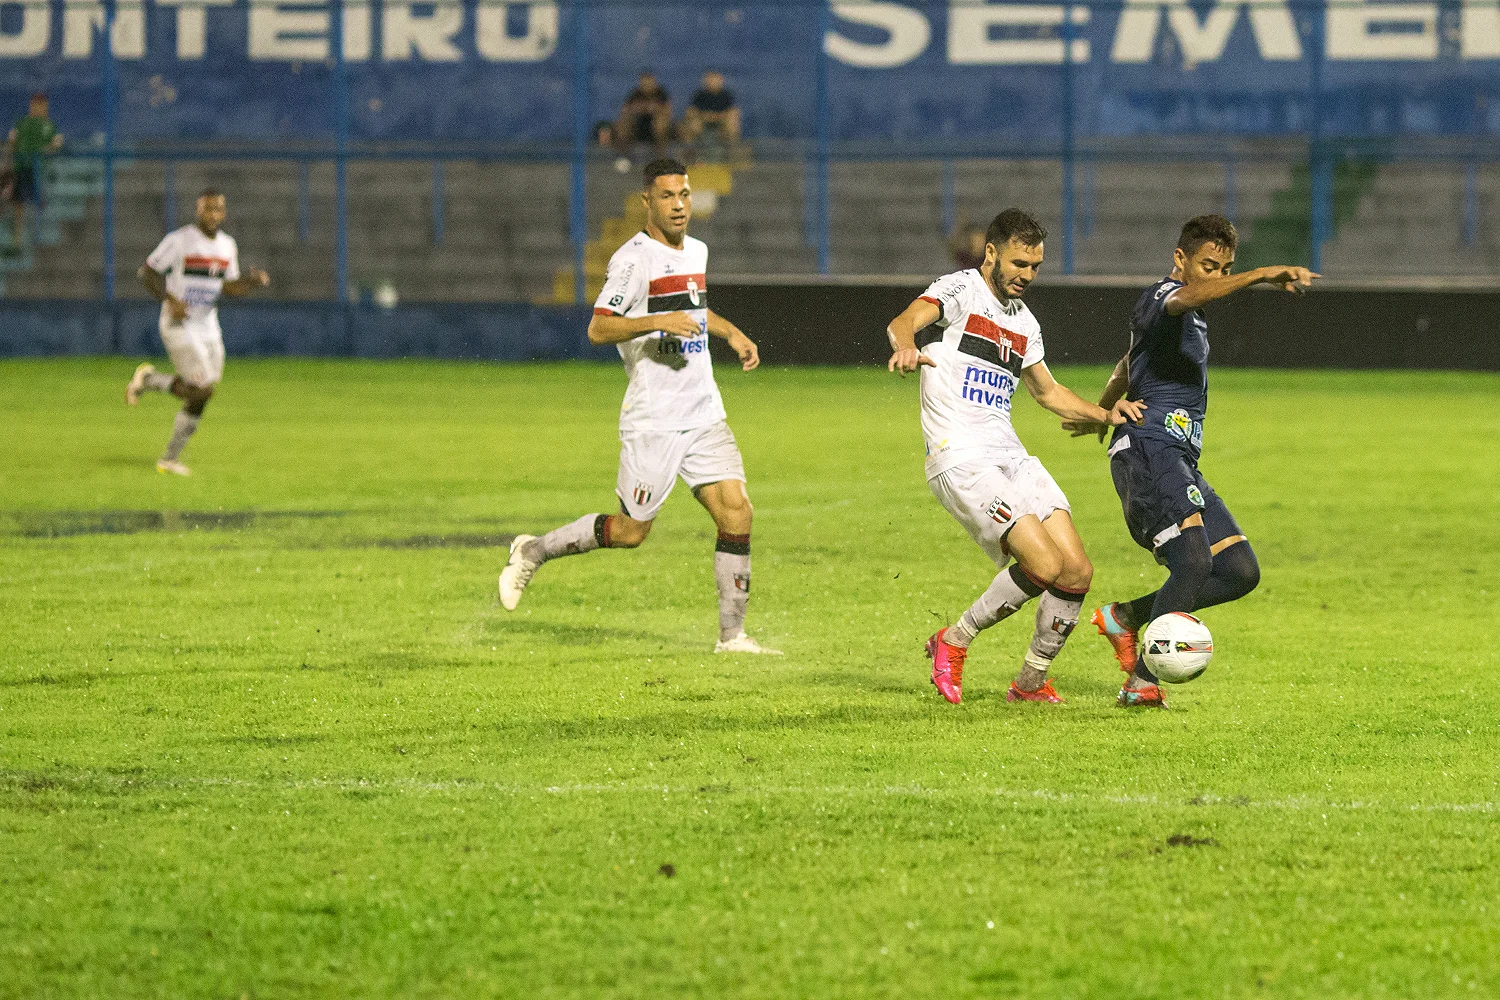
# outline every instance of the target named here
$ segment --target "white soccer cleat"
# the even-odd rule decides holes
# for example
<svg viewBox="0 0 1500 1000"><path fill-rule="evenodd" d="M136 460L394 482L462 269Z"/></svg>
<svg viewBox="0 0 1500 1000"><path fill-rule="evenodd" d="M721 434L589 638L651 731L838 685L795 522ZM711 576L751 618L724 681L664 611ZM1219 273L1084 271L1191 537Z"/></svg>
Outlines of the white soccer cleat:
<svg viewBox="0 0 1500 1000"><path fill-rule="evenodd" d="M525 589L541 564L530 560L524 556L524 546L535 539L535 536L522 534L516 537L511 544L509 558L498 579L498 588L501 604L508 611L515 610Z"/></svg>
<svg viewBox="0 0 1500 1000"><path fill-rule="evenodd" d="M715 647L714 653L738 653L764 655L783 655L782 651L760 646L758 642L742 631L732 639L717 641Z"/></svg>
<svg viewBox="0 0 1500 1000"><path fill-rule="evenodd" d="M156 462L156 468L158 472L163 474L170 473L186 477L192 474L190 468L180 461L165 459L161 459Z"/></svg>
<svg viewBox="0 0 1500 1000"><path fill-rule="evenodd" d="M126 404L133 406L137 404L141 396L146 390L146 379L157 371L151 363L141 363L136 369L125 391Z"/></svg>

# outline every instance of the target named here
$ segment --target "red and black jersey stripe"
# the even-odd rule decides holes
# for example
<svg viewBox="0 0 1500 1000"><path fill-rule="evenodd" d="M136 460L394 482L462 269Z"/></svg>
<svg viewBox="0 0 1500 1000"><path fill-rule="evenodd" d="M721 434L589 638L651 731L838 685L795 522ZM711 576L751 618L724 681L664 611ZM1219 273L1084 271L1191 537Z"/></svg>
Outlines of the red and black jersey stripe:
<svg viewBox="0 0 1500 1000"><path fill-rule="evenodd" d="M185 256L183 263L183 275L210 278L224 278L229 266L229 261L222 258L202 256Z"/></svg>
<svg viewBox="0 0 1500 1000"><path fill-rule="evenodd" d="M689 274L685 275L669 275L653 279L649 283L647 309L648 313L661 313L679 311L688 311L708 308L708 293L705 274Z"/></svg>
<svg viewBox="0 0 1500 1000"><path fill-rule="evenodd" d="M1005 329L983 315L971 314L965 324L958 348L959 352L975 357L1019 375L1028 343L1027 337Z"/></svg>

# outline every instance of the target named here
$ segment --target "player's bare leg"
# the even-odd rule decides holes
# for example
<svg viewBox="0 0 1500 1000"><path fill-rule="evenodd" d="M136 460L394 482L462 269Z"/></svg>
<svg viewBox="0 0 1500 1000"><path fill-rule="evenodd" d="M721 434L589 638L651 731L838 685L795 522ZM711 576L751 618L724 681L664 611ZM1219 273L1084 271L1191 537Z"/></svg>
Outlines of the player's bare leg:
<svg viewBox="0 0 1500 1000"><path fill-rule="evenodd" d="M585 515L539 537L525 534L517 536L511 544L509 558L498 579L498 589L502 606L507 610L515 610L524 591L542 564L553 559L592 551L601 548L634 548L643 543L650 533L653 521L636 521L625 514L607 515L595 513Z"/></svg>
<svg viewBox="0 0 1500 1000"><path fill-rule="evenodd" d="M743 624L748 610L751 576L750 539L753 520L753 510L742 481L731 479L705 485L695 490L695 496L712 517L718 530L714 560L715 574L719 603L719 638L714 651L780 655L780 651L763 647L744 632Z"/></svg>
<svg viewBox="0 0 1500 1000"><path fill-rule="evenodd" d="M1048 679L1048 670L1077 624L1086 595L1092 581L1093 567L1084 550L1082 541L1067 511L1056 510L1041 525L1061 561L1052 582L1039 597L1034 635L1021 669L1008 692L1008 700L1041 700L1060 702Z"/></svg>

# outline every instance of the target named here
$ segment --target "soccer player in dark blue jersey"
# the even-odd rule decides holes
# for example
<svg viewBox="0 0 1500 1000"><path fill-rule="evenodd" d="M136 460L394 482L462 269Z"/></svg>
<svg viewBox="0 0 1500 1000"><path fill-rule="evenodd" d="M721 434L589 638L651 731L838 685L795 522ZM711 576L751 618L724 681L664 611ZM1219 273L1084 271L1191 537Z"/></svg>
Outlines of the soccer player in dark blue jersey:
<svg viewBox="0 0 1500 1000"><path fill-rule="evenodd" d="M1132 538L1169 569L1168 579L1158 590L1131 601L1111 603L1096 610L1092 621L1109 640L1127 677L1117 702L1124 707L1165 707L1158 681L1137 655L1137 632L1152 620L1171 611L1191 612L1244 597L1259 583L1259 567L1251 546L1229 510L1198 469L1207 404L1208 327L1202 307L1256 284L1270 284L1288 292L1302 293L1318 275L1303 267L1274 265L1231 276L1237 241L1234 225L1219 215L1201 215L1186 222L1174 253L1174 271L1142 293L1132 313L1130 346L1106 386L1099 405L1107 410L1126 394L1146 407L1142 422L1115 427L1108 451L1112 476ZM1101 425L1074 420L1063 424L1077 435L1108 431Z"/></svg>

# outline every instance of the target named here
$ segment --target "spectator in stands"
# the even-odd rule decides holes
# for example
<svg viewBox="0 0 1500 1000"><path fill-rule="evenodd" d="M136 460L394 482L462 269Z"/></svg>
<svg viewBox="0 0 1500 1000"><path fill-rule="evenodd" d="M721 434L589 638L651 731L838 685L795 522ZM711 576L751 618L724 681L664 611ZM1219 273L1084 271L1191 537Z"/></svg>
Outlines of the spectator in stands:
<svg viewBox="0 0 1500 1000"><path fill-rule="evenodd" d="M966 220L956 227L949 240L949 252L955 264L961 269L976 269L985 261L986 229L977 227Z"/></svg>
<svg viewBox="0 0 1500 1000"><path fill-rule="evenodd" d="M700 88L693 96L684 114L680 137L687 142L693 142L706 132L715 132L723 144L732 147L738 143L741 132L740 112L732 92L725 88L725 76L717 70L709 70L703 75Z"/></svg>
<svg viewBox="0 0 1500 1000"><path fill-rule="evenodd" d="M626 98L622 106L619 122L614 132L615 138L623 150L637 143L648 143L658 147L663 145L670 139L671 119L671 103L668 93L650 70L644 70L639 74L637 86Z"/></svg>
<svg viewBox="0 0 1500 1000"><path fill-rule="evenodd" d="M13 222L14 246L19 247L22 239L24 208L27 202L38 200L37 161L41 156L58 152L64 140L49 117L48 98L43 92L31 96L28 115L19 120L9 134L7 142L7 157L14 171L10 194L14 210Z"/></svg>

